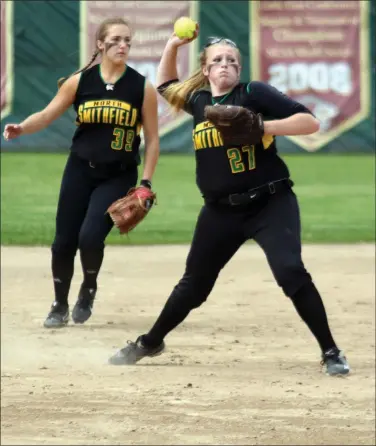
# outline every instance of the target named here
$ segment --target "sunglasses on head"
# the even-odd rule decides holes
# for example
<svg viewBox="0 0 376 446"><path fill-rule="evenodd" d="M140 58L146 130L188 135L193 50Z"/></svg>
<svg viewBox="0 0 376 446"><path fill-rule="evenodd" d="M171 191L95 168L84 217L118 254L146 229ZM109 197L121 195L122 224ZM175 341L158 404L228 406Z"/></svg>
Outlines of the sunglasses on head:
<svg viewBox="0 0 376 446"><path fill-rule="evenodd" d="M226 44L235 48L237 48L237 44L233 41L229 39L220 37L209 37L207 40L207 42L204 47L204 48L208 48L210 46L221 42L225 42Z"/></svg>

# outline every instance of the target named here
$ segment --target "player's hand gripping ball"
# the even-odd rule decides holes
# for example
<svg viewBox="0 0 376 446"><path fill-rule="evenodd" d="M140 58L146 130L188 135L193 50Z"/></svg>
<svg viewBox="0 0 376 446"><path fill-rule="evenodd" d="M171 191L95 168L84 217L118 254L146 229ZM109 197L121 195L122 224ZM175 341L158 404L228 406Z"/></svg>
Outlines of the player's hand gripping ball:
<svg viewBox="0 0 376 446"><path fill-rule="evenodd" d="M126 196L114 202L107 210L111 218L121 234L126 234L136 227L146 216L156 200L156 194L147 187L140 186L140 187L130 189Z"/></svg>
<svg viewBox="0 0 376 446"><path fill-rule="evenodd" d="M174 31L177 36L181 39L189 39L193 38L196 30L197 24L197 23L190 18L188 17L181 17L175 21L174 26Z"/></svg>

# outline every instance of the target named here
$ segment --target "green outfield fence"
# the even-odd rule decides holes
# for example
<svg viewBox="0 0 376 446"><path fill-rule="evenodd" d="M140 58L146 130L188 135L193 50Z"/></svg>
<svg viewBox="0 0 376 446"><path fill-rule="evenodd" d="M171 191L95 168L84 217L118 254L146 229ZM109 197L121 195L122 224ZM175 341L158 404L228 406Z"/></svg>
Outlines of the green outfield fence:
<svg viewBox="0 0 376 446"><path fill-rule="evenodd" d="M184 77L197 66L198 51L208 36L224 36L237 41L242 55L242 80L258 79L269 83L307 105L322 122L321 131L309 137L280 138L279 150L286 153L307 152L362 152L371 153L375 151L375 1L286 1L204 1L200 2L182 1L155 2L151 1L8 1L1 1L1 107L2 129L6 123L19 121L44 107L56 92L56 82L58 78L76 70L88 60L93 49L95 27L105 17L116 15L127 17L134 24L135 34L129 63L154 82L158 62L164 45L172 30L172 24L179 16L188 15L200 22L200 39L181 51L179 59L179 74ZM2 139L1 151L63 152L68 150L74 128L74 111L70 110L47 129L37 134L7 142ZM159 103L162 150L168 152L183 152L191 150L191 119L186 115L173 116L162 99Z"/></svg>

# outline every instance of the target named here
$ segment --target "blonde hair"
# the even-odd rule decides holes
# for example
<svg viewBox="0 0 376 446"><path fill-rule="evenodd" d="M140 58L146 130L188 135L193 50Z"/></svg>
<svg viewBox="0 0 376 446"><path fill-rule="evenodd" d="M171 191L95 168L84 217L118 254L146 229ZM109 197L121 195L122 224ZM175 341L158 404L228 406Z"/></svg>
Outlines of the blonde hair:
<svg viewBox="0 0 376 446"><path fill-rule="evenodd" d="M113 25L124 25L130 28L130 25L128 21L124 19L119 17L109 18L104 20L99 26L96 32L96 46L98 40L103 42L107 34L109 27ZM71 74L69 76L60 78L57 83L59 89L67 79L71 77L88 69L93 63L101 51L97 47L92 55L91 59L90 59L89 63L82 68Z"/></svg>
<svg viewBox="0 0 376 446"><path fill-rule="evenodd" d="M202 70L206 63L208 46L202 50L199 55L199 60L200 68L195 71L189 78L184 81L171 84L163 91L163 96L177 112L183 109L185 103L193 93L210 85L208 78L204 75ZM239 50L236 48L238 52L239 63L241 63L241 56ZM225 45L225 43L221 43L221 45Z"/></svg>
<svg viewBox="0 0 376 446"><path fill-rule="evenodd" d="M205 87L209 85L207 77L203 74L202 69L205 64L206 60L206 48L199 55L200 68L195 71L189 78L184 81L171 84L163 91L163 96L170 104L176 111L183 109L185 103L188 97L196 91Z"/></svg>

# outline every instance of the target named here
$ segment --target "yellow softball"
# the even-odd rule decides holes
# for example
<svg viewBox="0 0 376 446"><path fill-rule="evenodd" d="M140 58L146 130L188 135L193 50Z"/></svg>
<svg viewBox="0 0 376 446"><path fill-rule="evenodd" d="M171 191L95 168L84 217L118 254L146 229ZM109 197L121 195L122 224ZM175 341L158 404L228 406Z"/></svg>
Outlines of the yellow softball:
<svg viewBox="0 0 376 446"><path fill-rule="evenodd" d="M181 17L175 21L174 26L174 31L177 36L181 39L189 38L187 39L193 38L197 23L190 18L188 17Z"/></svg>

